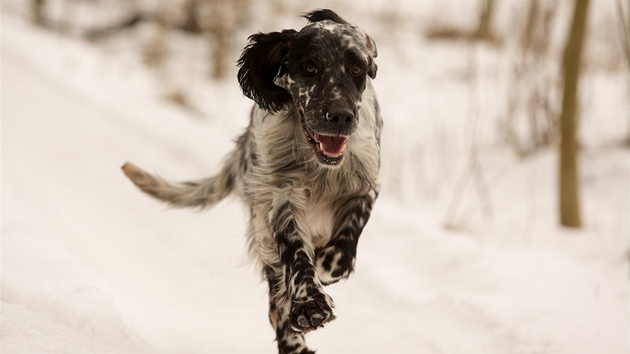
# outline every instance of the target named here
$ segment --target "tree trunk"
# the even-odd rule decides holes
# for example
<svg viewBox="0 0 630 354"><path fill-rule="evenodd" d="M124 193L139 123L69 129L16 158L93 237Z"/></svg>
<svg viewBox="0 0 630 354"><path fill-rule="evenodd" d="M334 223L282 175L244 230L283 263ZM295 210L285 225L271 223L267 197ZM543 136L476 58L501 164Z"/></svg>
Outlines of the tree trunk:
<svg viewBox="0 0 630 354"><path fill-rule="evenodd" d="M45 24L44 10L45 4L45 0L32 0L31 6L32 16L33 23L39 26L44 26Z"/></svg>
<svg viewBox="0 0 630 354"><path fill-rule="evenodd" d="M201 5L199 0L188 0L184 6L185 18L181 28L184 31L197 34L202 32L202 28L200 18L200 5Z"/></svg>
<svg viewBox="0 0 630 354"><path fill-rule="evenodd" d="M483 0L481 7L480 13L480 17L476 35L480 39L492 39L493 35L491 26L494 9L495 0Z"/></svg>
<svg viewBox="0 0 630 354"><path fill-rule="evenodd" d="M561 115L560 119L561 131L560 156L559 185L560 219L561 225L569 227L581 227L581 221L579 197L578 158L578 145L576 140L578 103L578 92L581 56L584 39L589 0L576 0L572 23L568 35L563 58L564 89Z"/></svg>

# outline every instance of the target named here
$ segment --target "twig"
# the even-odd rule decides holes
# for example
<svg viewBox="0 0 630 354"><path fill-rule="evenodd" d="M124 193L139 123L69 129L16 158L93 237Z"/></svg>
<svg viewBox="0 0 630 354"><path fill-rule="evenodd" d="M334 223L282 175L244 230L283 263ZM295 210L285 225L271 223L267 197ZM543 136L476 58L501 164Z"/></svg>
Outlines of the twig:
<svg viewBox="0 0 630 354"><path fill-rule="evenodd" d="M623 6L621 0L617 0L617 10L619 18L620 28L620 37L627 61L630 68L630 28L626 22L623 11Z"/></svg>

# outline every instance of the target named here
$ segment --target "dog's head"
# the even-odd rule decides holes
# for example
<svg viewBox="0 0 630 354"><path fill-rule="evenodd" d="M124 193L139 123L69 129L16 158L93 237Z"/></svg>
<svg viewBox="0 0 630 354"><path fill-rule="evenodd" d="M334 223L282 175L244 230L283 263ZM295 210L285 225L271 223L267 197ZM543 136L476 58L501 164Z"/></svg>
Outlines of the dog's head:
<svg viewBox="0 0 630 354"><path fill-rule="evenodd" d="M310 23L299 31L291 30L253 35L239 60L238 80L245 95L252 99L263 109L274 112L295 107L300 117L306 139L311 144L320 164L336 166L342 161L346 140L357 129L362 95L366 87L368 78L375 78L377 69L374 59L377 55L376 44L363 30L347 22L330 10L317 10L304 15Z"/></svg>

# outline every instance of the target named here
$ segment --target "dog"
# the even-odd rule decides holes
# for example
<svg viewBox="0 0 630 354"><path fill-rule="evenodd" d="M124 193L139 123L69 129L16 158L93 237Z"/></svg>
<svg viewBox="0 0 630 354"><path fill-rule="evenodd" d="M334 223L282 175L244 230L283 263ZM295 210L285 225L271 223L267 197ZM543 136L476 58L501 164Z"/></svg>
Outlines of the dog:
<svg viewBox="0 0 630 354"><path fill-rule="evenodd" d="M269 284L269 319L275 331L279 353L313 354L305 345L304 334L320 327L334 319L332 299L322 287L348 277L354 269L358 241L379 193L380 135L383 124L377 99L371 83L377 73L375 41L360 28L347 22L331 10L322 9L303 14L309 23L299 31L291 30L253 34L238 61L238 81L244 94L256 103L252 111L248 128L237 140L235 149L227 156L218 174L209 178L188 182L171 182L152 175L129 163L122 167L127 177L144 192L175 207L210 207L234 192L243 200L250 212L248 231L250 251L262 269L263 276Z"/></svg>

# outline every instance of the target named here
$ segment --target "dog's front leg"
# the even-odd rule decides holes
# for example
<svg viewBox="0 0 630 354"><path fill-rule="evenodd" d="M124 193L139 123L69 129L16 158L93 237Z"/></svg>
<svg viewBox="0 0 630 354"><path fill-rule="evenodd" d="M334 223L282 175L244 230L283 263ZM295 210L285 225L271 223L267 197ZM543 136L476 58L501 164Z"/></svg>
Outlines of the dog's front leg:
<svg viewBox="0 0 630 354"><path fill-rule="evenodd" d="M324 291L315 268L314 260L315 254L306 231L301 226L303 222L303 211L295 206L287 199L281 203L275 208L271 218L270 227L273 238L276 244L287 294L287 298L290 302L289 322L292 330L299 333L303 333L313 330L334 319L332 309L333 305L332 300Z"/></svg>
<svg viewBox="0 0 630 354"><path fill-rule="evenodd" d="M291 305L286 296L286 292L282 272L268 265L264 267L265 269L265 276L269 285L269 297L270 301L269 318L271 324L275 332L278 349L278 353L283 354L314 354L314 352L307 349L304 337L301 333L297 333L291 329L290 316Z"/></svg>
<svg viewBox="0 0 630 354"><path fill-rule="evenodd" d="M338 203L337 217L331 240L322 248L317 250L317 272L319 277L324 284L329 284L334 283L343 278L347 278L353 270L355 261L358 242L359 237L371 214L373 205L377 196L377 192L373 190L366 195L349 198Z"/></svg>

